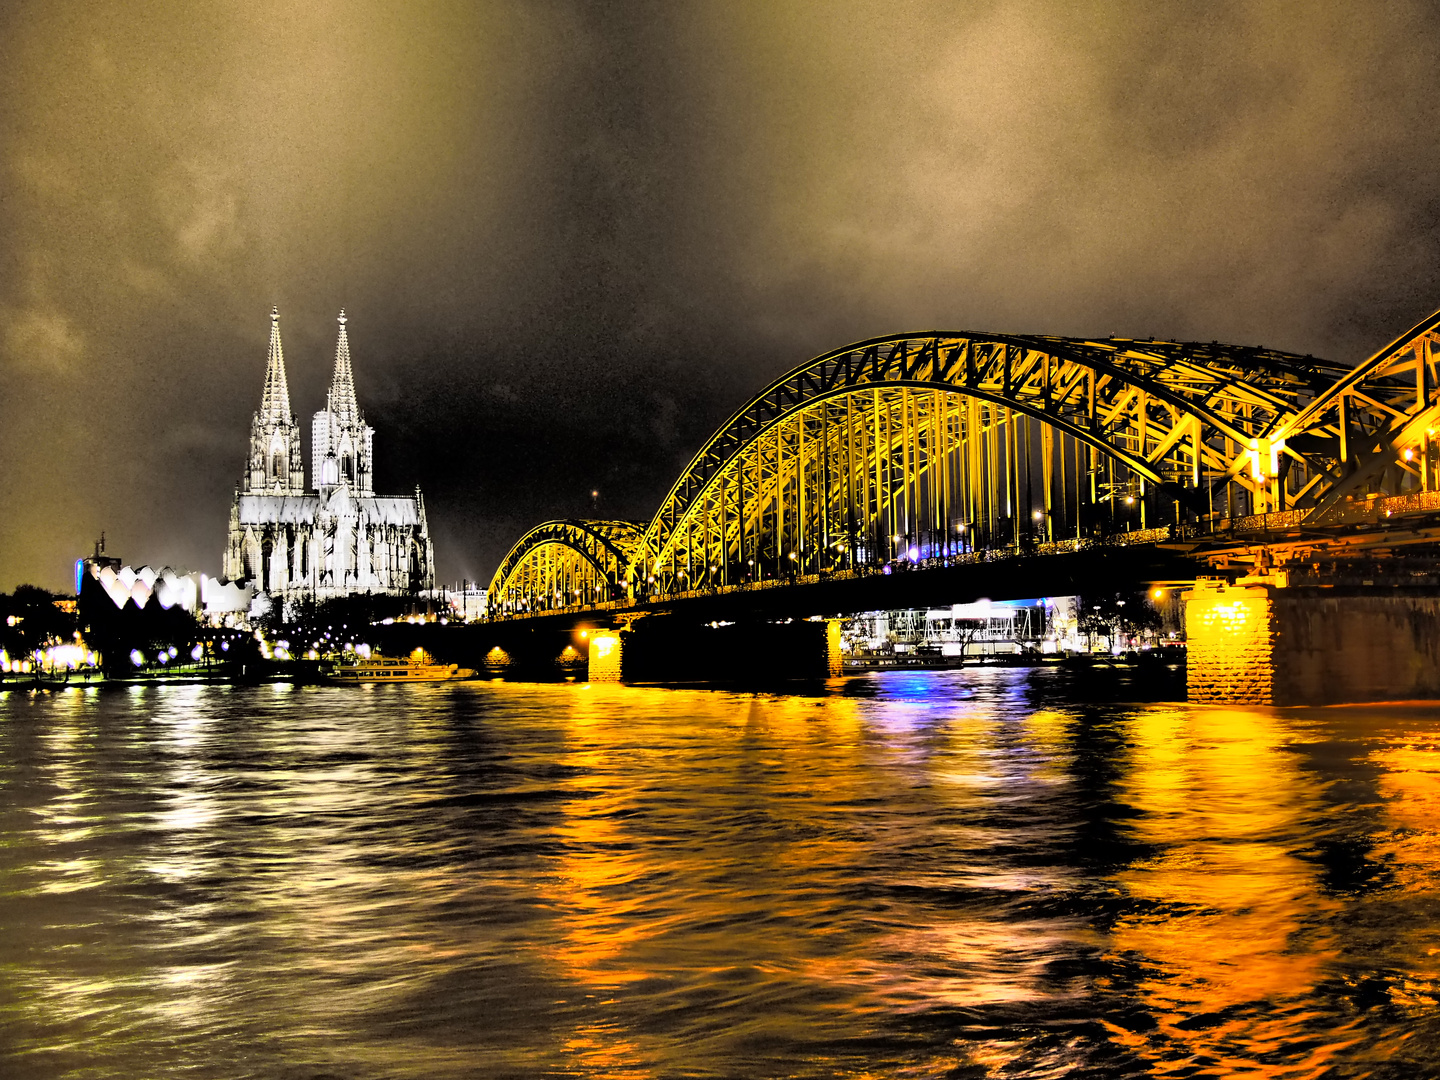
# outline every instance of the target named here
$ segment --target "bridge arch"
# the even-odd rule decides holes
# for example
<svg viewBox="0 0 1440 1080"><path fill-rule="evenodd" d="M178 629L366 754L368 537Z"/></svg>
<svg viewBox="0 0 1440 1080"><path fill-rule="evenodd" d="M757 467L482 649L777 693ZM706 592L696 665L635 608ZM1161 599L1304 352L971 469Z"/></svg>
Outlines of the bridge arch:
<svg viewBox="0 0 1440 1080"><path fill-rule="evenodd" d="M1440 429L1440 313L1436 311L1353 368L1343 369L1343 375L1274 427L1270 438L1295 453L1303 452L1315 463L1309 484L1296 493L1295 504L1306 509L1306 524L1334 523L1348 516L1341 501L1367 495L1432 495L1437 489L1440 448L1435 436Z"/></svg>
<svg viewBox="0 0 1440 1080"><path fill-rule="evenodd" d="M1440 317L1437 311L1356 367L1261 348L1197 343L943 332L896 335L852 344L806 362L766 387L723 425L687 465L650 523L553 520L530 531L510 552L490 585L492 609L498 614L565 607L610 597L641 601L656 595L866 566L873 570L984 547L1014 549L1027 543L1184 522L1190 539L1235 543L1237 537L1372 523L1384 516L1440 513Z"/></svg>
<svg viewBox="0 0 1440 1080"><path fill-rule="evenodd" d="M1057 528L1081 530L1086 502L1095 527L1097 506L1108 502L1108 526L1142 527L1159 491L1178 515L1212 509L1213 489L1221 488L1227 514L1273 509L1273 456L1266 436L1331 386L1346 369L1322 361L1264 349L1192 343L935 332L873 339L829 352L796 368L761 391L714 434L677 480L645 532L628 573L635 595L946 554L981 543L1054 539ZM1308 459L1290 451L1286 465L1312 466Z"/></svg>
<svg viewBox="0 0 1440 1080"><path fill-rule="evenodd" d="M487 590L489 609L493 615L527 613L621 598L626 592L626 574L643 534L643 524L618 520L556 519L542 523L525 534L511 549L495 573Z"/></svg>

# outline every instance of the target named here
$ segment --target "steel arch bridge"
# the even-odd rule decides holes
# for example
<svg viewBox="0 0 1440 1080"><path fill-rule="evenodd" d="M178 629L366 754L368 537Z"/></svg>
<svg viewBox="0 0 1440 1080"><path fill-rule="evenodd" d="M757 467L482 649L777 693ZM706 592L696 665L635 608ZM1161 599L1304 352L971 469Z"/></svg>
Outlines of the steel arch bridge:
<svg viewBox="0 0 1440 1080"><path fill-rule="evenodd" d="M613 520L549 520L531 530L515 544L497 570L488 591L491 608L516 613L536 613L615 600L626 596L627 574L643 536L643 523Z"/></svg>
<svg viewBox="0 0 1440 1080"><path fill-rule="evenodd" d="M1219 344L939 332L898 335L849 345L806 362L762 390L717 431L683 471L649 523L547 522L520 540L495 574L489 594L497 614L541 610L521 597L547 598L557 606L576 606L571 597L604 594L633 603L669 595L958 558L988 551L1178 528L1197 536L1280 525L1325 527L1373 510L1375 496L1399 499L1408 513L1440 509L1436 492L1437 362L1439 312L1354 368L1283 352ZM594 530L622 527L627 531L596 560ZM586 565L595 571L590 595L570 584ZM572 555L540 551L569 545Z"/></svg>

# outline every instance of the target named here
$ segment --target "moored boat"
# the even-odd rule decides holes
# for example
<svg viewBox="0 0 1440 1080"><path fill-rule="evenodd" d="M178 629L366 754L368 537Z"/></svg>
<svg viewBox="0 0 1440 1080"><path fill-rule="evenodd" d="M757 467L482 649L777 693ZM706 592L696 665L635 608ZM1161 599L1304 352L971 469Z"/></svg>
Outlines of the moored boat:
<svg viewBox="0 0 1440 1080"><path fill-rule="evenodd" d="M328 675L330 682L344 684L410 682L416 681L433 682L470 678L475 671L452 664L437 663L428 654L421 653L407 658L391 658L375 656L350 663L338 664Z"/></svg>

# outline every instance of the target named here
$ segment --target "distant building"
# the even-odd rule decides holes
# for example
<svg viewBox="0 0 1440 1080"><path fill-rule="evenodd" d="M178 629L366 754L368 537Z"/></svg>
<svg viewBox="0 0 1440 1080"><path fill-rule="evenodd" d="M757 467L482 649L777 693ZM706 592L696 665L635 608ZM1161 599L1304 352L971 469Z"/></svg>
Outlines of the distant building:
<svg viewBox="0 0 1440 1080"><path fill-rule="evenodd" d="M98 555L76 561L77 597L83 597L92 585L107 596L118 610L130 603L138 610L145 610L152 601L167 610L177 606L188 613L219 623L229 616L242 619L251 612L255 591L253 586L222 582L204 574L166 566L158 569L147 565L136 568L121 564L121 560Z"/></svg>
<svg viewBox="0 0 1440 1080"><path fill-rule="evenodd" d="M288 602L308 597L321 600L353 593L409 593L433 588L433 551L419 486L413 496L376 496L373 489L373 429L365 423L355 395L344 311L340 315L334 374L324 409L314 415L311 430L311 473L316 490L306 491L300 427L291 413L277 310L273 312L262 405L253 418L247 465L232 507L223 571L228 579L251 581L261 592Z"/></svg>

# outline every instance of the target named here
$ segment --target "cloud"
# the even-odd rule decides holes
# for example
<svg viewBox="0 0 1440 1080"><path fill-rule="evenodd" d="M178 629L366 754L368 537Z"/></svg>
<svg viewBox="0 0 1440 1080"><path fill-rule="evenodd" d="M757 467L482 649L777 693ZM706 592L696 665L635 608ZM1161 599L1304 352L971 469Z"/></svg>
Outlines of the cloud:
<svg viewBox="0 0 1440 1080"><path fill-rule="evenodd" d="M13 172L20 181L43 197L73 197L80 192L73 164L60 155L43 151L30 151L22 150L13 154L11 161Z"/></svg>
<svg viewBox="0 0 1440 1080"><path fill-rule="evenodd" d="M18 370L33 372L37 370L62 371L74 368L85 352L85 338L65 314L53 308L26 307L20 309L0 308L0 334L3 338L7 361Z"/></svg>
<svg viewBox="0 0 1440 1080"><path fill-rule="evenodd" d="M134 257L122 256L118 270L118 277L132 291L143 296L159 298L174 296L174 286L167 274L152 266L144 265Z"/></svg>
<svg viewBox="0 0 1440 1080"><path fill-rule="evenodd" d="M0 474L13 478L0 571L43 579L58 513L42 477L69 476L87 493L81 532L107 530L129 558L216 568L236 470L224 446L244 439L260 391L270 305L281 305L293 406L303 417L324 400L338 308L348 309L361 402L377 429L377 480L390 491L424 484L443 578L493 564L530 518L584 512L597 485L610 514L645 517L713 427L762 385L805 358L867 336L921 328L1139 334L1272 345L1346 360L1364 354L1438 304L1440 73L1431 56L1440 16L1422 3L1308 4L877 0L772 0L764 4L438 2L404 9L368 0L344 6L256 0L181 7L41 2L0 9L0 236ZM82 483L101 451L109 470L170 480L124 502Z"/></svg>
<svg viewBox="0 0 1440 1080"><path fill-rule="evenodd" d="M1283 5L1079 5L1055 3L943 4L838 4L823 21L797 4L776 3L754 14L741 48L724 49L700 78L730 90L739 105L701 145L708 196L730 210L722 256L752 305L757 328L789 325L835 337L927 325L1080 333L1120 331L1268 340L1281 346L1350 353L1355 343L1336 340L1332 313L1358 283L1427 272L1414 244L1417 225L1436 209L1436 187L1412 165L1418 145L1432 145L1436 107L1419 87L1436 81L1418 44L1435 31L1434 16L1406 3L1361 13L1345 5L1317 5L1303 17Z"/></svg>
<svg viewBox="0 0 1440 1080"><path fill-rule="evenodd" d="M156 197L163 216L172 232L175 248L184 261L196 265L219 265L242 250L246 243L240 221L240 202L238 192L221 171L192 160L174 165L157 185Z"/></svg>

